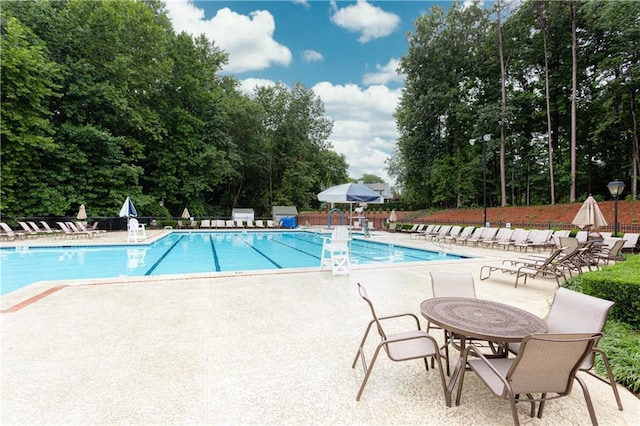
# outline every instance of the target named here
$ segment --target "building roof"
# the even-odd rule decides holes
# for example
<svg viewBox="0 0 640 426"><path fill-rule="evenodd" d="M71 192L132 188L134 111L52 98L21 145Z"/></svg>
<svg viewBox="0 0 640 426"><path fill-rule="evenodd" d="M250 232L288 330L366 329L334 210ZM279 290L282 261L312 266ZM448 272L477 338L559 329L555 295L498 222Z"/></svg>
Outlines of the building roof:
<svg viewBox="0 0 640 426"><path fill-rule="evenodd" d="M250 208L236 208L232 209L232 214L235 213L247 213L254 214L254 209Z"/></svg>
<svg viewBox="0 0 640 426"><path fill-rule="evenodd" d="M272 209L272 215L277 215L294 216L298 215L297 207L293 206L273 206Z"/></svg>
<svg viewBox="0 0 640 426"><path fill-rule="evenodd" d="M392 191L391 193L390 185L387 183L373 183L371 184L365 184L365 186L381 195L384 199L389 199L393 198Z"/></svg>

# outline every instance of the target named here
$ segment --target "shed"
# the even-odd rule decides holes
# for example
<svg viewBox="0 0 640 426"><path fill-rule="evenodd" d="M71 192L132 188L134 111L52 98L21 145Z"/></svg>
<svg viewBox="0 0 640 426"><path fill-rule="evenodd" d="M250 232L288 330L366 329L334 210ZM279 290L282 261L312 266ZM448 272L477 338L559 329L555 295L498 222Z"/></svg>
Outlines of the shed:
<svg viewBox="0 0 640 426"><path fill-rule="evenodd" d="M298 214L296 206L272 206L272 217L274 221L278 221L285 217L296 217L297 219Z"/></svg>
<svg viewBox="0 0 640 426"><path fill-rule="evenodd" d="M253 209L249 208L234 208L232 211L232 219L234 220L253 221L254 219L255 214Z"/></svg>

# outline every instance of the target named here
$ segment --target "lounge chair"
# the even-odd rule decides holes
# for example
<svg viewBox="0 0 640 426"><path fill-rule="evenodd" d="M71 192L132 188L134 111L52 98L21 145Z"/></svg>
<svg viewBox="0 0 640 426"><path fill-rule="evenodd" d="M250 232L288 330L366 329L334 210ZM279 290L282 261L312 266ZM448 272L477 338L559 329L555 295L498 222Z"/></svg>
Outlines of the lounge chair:
<svg viewBox="0 0 640 426"><path fill-rule="evenodd" d="M127 242L132 241L137 242L139 237L145 240L147 238L145 226L144 224L140 224L136 218L130 218L128 225L128 231Z"/></svg>
<svg viewBox="0 0 640 426"><path fill-rule="evenodd" d="M462 230L461 226L456 225L451 227L449 231L446 235L440 236L437 237L436 240L442 242L448 241L452 241L461 234Z"/></svg>
<svg viewBox="0 0 640 426"><path fill-rule="evenodd" d="M451 225L441 225L437 231L429 235L425 236L425 239L431 240L432 241L439 240L443 238L447 235L448 235L452 227Z"/></svg>
<svg viewBox="0 0 640 426"><path fill-rule="evenodd" d="M84 233L75 232L69 227L67 223L63 222L56 222L57 224L60 228L65 237L71 238L84 237L88 236L88 234Z"/></svg>
<svg viewBox="0 0 640 426"><path fill-rule="evenodd" d="M0 222L0 228L1 226L3 232L0 235L1 236L9 240L21 239L25 239L27 235L22 232L18 232L13 230L9 225L3 222Z"/></svg>
<svg viewBox="0 0 640 426"><path fill-rule="evenodd" d="M346 274L350 274L350 255L349 244L351 240L349 229L345 226L338 226L333 230L330 238L326 237L323 237L323 243L321 255L321 270L325 267L330 267L333 275Z"/></svg>
<svg viewBox="0 0 640 426"><path fill-rule="evenodd" d="M457 242L459 238L460 239L465 239L469 237L473 232L475 228L474 226L467 226L462 229L459 234L455 236L453 235L445 236L445 241L450 243L453 242Z"/></svg>
<svg viewBox="0 0 640 426"><path fill-rule="evenodd" d="M579 242L586 242L588 239L588 231L578 231L576 234L575 238L577 238Z"/></svg>
<svg viewBox="0 0 640 426"><path fill-rule="evenodd" d="M414 224L411 228L407 229L403 228L401 231L401 232L405 232L410 233L418 232L417 230L420 225L421 224ZM423 226L424 228L424 225Z"/></svg>
<svg viewBox="0 0 640 426"><path fill-rule="evenodd" d="M253 221L251 220L247 220L246 223L246 227L249 228L254 228L257 226L255 226Z"/></svg>
<svg viewBox="0 0 640 426"><path fill-rule="evenodd" d="M211 228L211 220L206 219L202 219L200 223L200 228L203 229L207 229Z"/></svg>
<svg viewBox="0 0 640 426"><path fill-rule="evenodd" d="M513 234L515 230L508 228L499 228L496 234L491 238L484 239L480 242L482 246L492 248L497 244L503 242L501 243L506 243L510 241Z"/></svg>
<svg viewBox="0 0 640 426"><path fill-rule="evenodd" d="M475 235L466 240L466 246L470 243L477 246L484 241L493 239L498 232L499 228L495 228L488 227L490 228L484 228L483 232L475 236Z"/></svg>
<svg viewBox="0 0 640 426"><path fill-rule="evenodd" d="M267 228L276 228L274 220L267 220Z"/></svg>
<svg viewBox="0 0 640 426"><path fill-rule="evenodd" d="M18 222L18 223L22 229L22 233L26 235L28 237L36 237L38 236L38 232L33 230L26 222L22 221Z"/></svg>
<svg viewBox="0 0 640 426"><path fill-rule="evenodd" d="M598 333L603 331L610 311L614 303L607 300L598 298L561 287L556 292L552 304L545 321L549 333L578 333L587 332ZM580 366L580 370L589 374L610 386L614 394L619 410L623 411L623 407L609 363L608 358L603 351L594 346L593 350ZM600 355L607 374L607 379L593 373L593 368L596 355ZM520 349L520 343L512 343L508 346L510 352L517 354Z"/></svg>
<svg viewBox="0 0 640 426"><path fill-rule="evenodd" d="M352 365L354 369L359 359L366 373L355 400L359 401L381 350L385 351L390 360L398 362L424 358L425 368L428 372L428 358L434 359L437 363L443 392L446 398L448 396L438 343L433 337L421 329L419 320L416 315L409 313L378 317L365 289L362 285L358 283L359 294L369 307L373 319L368 324ZM371 359L369 365L367 363L364 350L368 335L372 328L376 330L380 340ZM407 319L415 326L411 330L389 334L385 330L386 323L398 323L400 319Z"/></svg>
<svg viewBox="0 0 640 426"><path fill-rule="evenodd" d="M75 224L76 228L79 232L83 232L88 234L89 237L99 236L103 234L103 232L99 230L88 229L82 222L76 222Z"/></svg>
<svg viewBox="0 0 640 426"><path fill-rule="evenodd" d="M94 235L86 230L82 230L76 226L77 225L72 222L65 222L65 223L72 233L80 237L91 237Z"/></svg>
<svg viewBox="0 0 640 426"><path fill-rule="evenodd" d="M255 223L256 228L265 228L265 225L263 220L256 220Z"/></svg>
<svg viewBox="0 0 640 426"><path fill-rule="evenodd" d="M433 224L427 225L422 224L418 226L414 232L410 232L410 238L414 238L425 237L430 234L436 229L436 225Z"/></svg>
<svg viewBox="0 0 640 426"><path fill-rule="evenodd" d="M552 263L562 253L562 249L554 250L542 263L526 263L521 265L515 264L505 264L505 263L490 265L483 265L480 272L480 279L483 280L490 278L492 272L497 271L516 275L515 287L517 287L520 277L524 277L524 283L525 285L528 277L554 277L559 288L560 284L560 278L566 279L563 271ZM488 273L484 272L488 269Z"/></svg>
<svg viewBox="0 0 640 426"><path fill-rule="evenodd" d="M54 236L55 239L60 232L60 230L55 230L51 229L47 222L43 221L40 221L43 227L41 228L34 222L32 221L28 221L30 222L27 222L34 230L40 233L41 233Z"/></svg>
<svg viewBox="0 0 640 426"><path fill-rule="evenodd" d="M469 235L465 237L461 237L457 239L456 238L456 243L466 245L467 243L470 239L476 239L480 237L486 228L484 227L477 227L479 228L474 228L473 232Z"/></svg>
<svg viewBox="0 0 640 426"><path fill-rule="evenodd" d="M235 228L235 221L233 220L226 220L225 223L225 227L228 228Z"/></svg>
<svg viewBox="0 0 640 426"><path fill-rule="evenodd" d="M235 227L238 228L244 228L243 220L239 219L236 219L235 222Z"/></svg>
<svg viewBox="0 0 640 426"><path fill-rule="evenodd" d="M529 248L541 250L544 248L549 248L552 244L551 240L552 230L532 230L529 236L529 240L523 243L518 243L514 244L514 247L521 250L528 251Z"/></svg>
<svg viewBox="0 0 640 426"><path fill-rule="evenodd" d="M585 382L575 373L593 348L602 333L572 333L570 334L536 334L525 337L522 341L518 355L514 358L502 358L488 359L475 347L467 346L463 352L456 368L459 374L456 405L460 404L466 366L470 368L495 396L509 400L514 424L519 426L518 411L516 406L517 402L529 402L531 406L531 417L535 416L535 403L539 402L537 417L541 419L546 401L566 396L571 393L574 378L582 388L592 425L597 425L596 415ZM475 355L476 359L469 357ZM539 397L533 396L540 393Z"/></svg>
<svg viewBox="0 0 640 426"><path fill-rule="evenodd" d="M521 228L516 228L511 237L511 241L507 241L501 242L496 243L496 246L508 250L512 247L515 247L516 244L521 244L526 242L529 238L530 230L526 230Z"/></svg>
<svg viewBox="0 0 640 426"><path fill-rule="evenodd" d="M635 251L637 247L638 241L640 238L640 233L625 233L623 236L625 243L623 246L622 251L629 251L633 253L635 253Z"/></svg>

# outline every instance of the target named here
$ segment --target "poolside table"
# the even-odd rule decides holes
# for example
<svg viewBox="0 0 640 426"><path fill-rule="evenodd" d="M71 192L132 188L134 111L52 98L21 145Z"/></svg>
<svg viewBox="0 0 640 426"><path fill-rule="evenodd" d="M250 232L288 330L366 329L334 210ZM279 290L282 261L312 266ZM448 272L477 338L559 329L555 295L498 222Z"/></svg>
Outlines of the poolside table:
<svg viewBox="0 0 640 426"><path fill-rule="evenodd" d="M544 322L536 316L522 309L496 302L482 299L453 297L431 298L421 303L421 314L432 323L437 325L448 331L461 337L458 349L463 350L466 338L472 338L505 344L503 351L494 355L506 357L508 353L508 342L519 342L528 335L547 332L547 328ZM450 404L450 396L462 367L460 359L453 372L447 388L447 404Z"/></svg>

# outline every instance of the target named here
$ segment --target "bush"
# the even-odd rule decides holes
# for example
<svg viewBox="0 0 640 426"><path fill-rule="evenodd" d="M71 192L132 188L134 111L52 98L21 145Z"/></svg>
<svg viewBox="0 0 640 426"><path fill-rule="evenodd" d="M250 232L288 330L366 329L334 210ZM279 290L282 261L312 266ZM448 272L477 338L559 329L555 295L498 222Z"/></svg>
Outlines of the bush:
<svg viewBox="0 0 640 426"><path fill-rule="evenodd" d="M629 256L625 262L618 262L614 265L609 267L604 267L603 270L586 273L581 276L581 284L583 292L590 295L615 302L615 305L611 313L612 317L624 322L637 329L640 327L640 273L640 255Z"/></svg>

